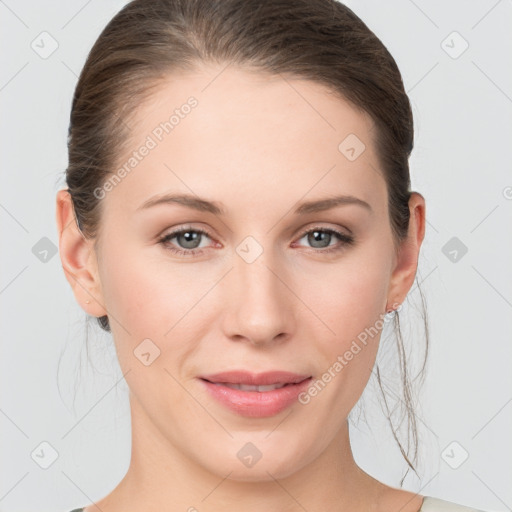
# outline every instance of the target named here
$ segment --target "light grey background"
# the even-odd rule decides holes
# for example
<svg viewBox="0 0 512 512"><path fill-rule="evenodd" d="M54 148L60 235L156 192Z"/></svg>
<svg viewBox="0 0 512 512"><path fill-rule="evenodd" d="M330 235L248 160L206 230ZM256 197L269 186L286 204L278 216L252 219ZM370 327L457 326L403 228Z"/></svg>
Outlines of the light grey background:
<svg viewBox="0 0 512 512"><path fill-rule="evenodd" d="M428 305L431 341L429 369L418 413L422 447L419 477L408 475L404 488L491 511L506 511L512 508L512 374L511 370L512 294L512 176L509 152L512 139L512 1L506 0L465 1L353 0L348 4L386 44L398 63L414 109L416 141L411 162L412 186L426 197L428 223L418 274ZM68 511L101 498L116 486L128 468L130 452L130 431L127 387L121 375L110 338L95 327L89 331L91 365L85 350L85 314L75 303L57 254L43 252L58 244L55 216L55 200L67 163L66 140L72 93L88 51L103 28L125 1L22 1L0 0L1 75L0 80L2 163L0 214L2 241L0 287L1 340L0 465L0 511ZM376 478L396 487L405 468L369 385L364 398L370 428L361 422L351 430L356 461ZM420 303L417 289L412 289L402 314L410 347L421 343L422 329L415 312ZM59 46L50 56L40 55L51 48L53 38ZM46 470L40 466L51 462L54 449L59 456Z"/></svg>

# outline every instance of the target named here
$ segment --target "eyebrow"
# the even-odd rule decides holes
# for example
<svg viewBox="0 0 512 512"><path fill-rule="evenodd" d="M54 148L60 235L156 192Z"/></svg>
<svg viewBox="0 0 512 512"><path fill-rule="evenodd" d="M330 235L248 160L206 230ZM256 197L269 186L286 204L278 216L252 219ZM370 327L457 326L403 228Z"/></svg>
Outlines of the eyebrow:
<svg viewBox="0 0 512 512"><path fill-rule="evenodd" d="M167 195L156 196L143 203L136 211L144 210L157 205L166 204L178 204L200 211L222 216L226 213L220 203L211 201L187 194L165 194ZM373 211L369 203L351 195L340 195L318 200L304 202L293 211L294 215L302 215L320 212L344 205L355 205L362 206L370 212Z"/></svg>
<svg viewBox="0 0 512 512"><path fill-rule="evenodd" d="M200 211L208 212L217 215L226 215L219 202L218 203L199 198L199 197L187 194L168 194L160 196L156 196L144 202L141 206L137 208L137 211L146 209L161 204L179 204Z"/></svg>

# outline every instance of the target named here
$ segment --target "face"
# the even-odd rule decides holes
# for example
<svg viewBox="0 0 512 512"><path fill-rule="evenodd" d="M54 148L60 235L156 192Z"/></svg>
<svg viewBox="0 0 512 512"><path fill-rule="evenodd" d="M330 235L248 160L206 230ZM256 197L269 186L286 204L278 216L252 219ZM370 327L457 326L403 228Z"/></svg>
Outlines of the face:
<svg viewBox="0 0 512 512"><path fill-rule="evenodd" d="M336 437L368 381L377 351L386 306L402 301L412 281L399 278L388 213L388 195L374 148L372 119L315 82L272 77L229 67L223 71L204 68L192 74L171 77L128 121L133 134L129 150L120 156L118 169L127 164L121 179L102 189L101 233L94 253L97 284L95 299L106 308L93 314L108 314L119 361L130 390L134 415L166 444L216 474L240 480L267 480L268 473L281 478L315 460ZM311 377L299 396L284 408L248 406L231 397L231 407L213 397L207 384L198 377L231 370L243 370L254 373L281 370ZM263 455L254 468L240 463L240 449ZM345 195L356 199L333 202L328 209L312 203ZM186 195L195 201L160 201L166 195Z"/></svg>

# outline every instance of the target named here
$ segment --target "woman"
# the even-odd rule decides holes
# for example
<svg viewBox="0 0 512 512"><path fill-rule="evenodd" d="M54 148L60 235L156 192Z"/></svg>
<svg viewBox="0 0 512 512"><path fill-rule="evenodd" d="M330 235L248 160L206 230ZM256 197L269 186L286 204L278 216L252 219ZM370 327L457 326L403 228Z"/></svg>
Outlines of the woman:
<svg viewBox="0 0 512 512"><path fill-rule="evenodd" d="M130 392L132 451L129 470L117 487L100 501L77 510L110 512L143 510L256 511L467 511L471 509L381 483L359 468L352 455L347 418L366 386L374 365L383 326L400 307L414 281L425 228L425 201L421 194L410 191L408 159L413 146L413 116L396 63L381 42L349 8L328 0L136 0L126 5L111 21L93 46L77 84L71 112L67 188L57 193L57 218L62 266L79 304L111 334Z"/></svg>

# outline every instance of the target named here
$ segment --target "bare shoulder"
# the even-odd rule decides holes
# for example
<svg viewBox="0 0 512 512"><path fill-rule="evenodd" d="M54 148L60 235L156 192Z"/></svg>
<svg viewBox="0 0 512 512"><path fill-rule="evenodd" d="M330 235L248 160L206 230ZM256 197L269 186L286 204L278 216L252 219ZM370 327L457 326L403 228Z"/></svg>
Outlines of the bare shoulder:
<svg viewBox="0 0 512 512"><path fill-rule="evenodd" d="M380 501L379 512L386 512L394 510L400 510L400 512L492 512L490 511L485 511L456 503L429 496L425 496L409 491L401 489L387 487Z"/></svg>
<svg viewBox="0 0 512 512"><path fill-rule="evenodd" d="M410 512L420 512L423 502L423 496L413 492L385 485L379 482L381 488L381 492L378 498L378 505L375 510L378 512L387 512L391 511Z"/></svg>

